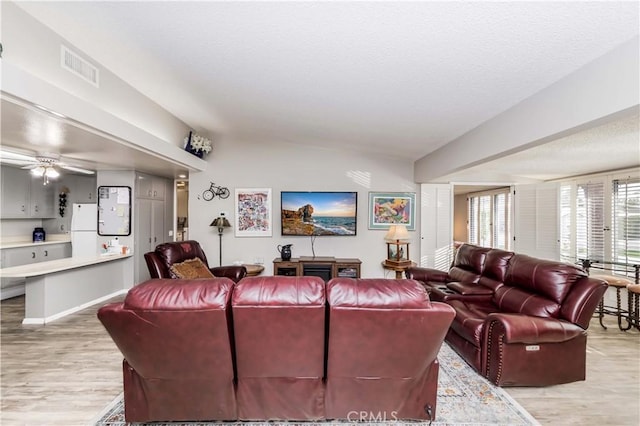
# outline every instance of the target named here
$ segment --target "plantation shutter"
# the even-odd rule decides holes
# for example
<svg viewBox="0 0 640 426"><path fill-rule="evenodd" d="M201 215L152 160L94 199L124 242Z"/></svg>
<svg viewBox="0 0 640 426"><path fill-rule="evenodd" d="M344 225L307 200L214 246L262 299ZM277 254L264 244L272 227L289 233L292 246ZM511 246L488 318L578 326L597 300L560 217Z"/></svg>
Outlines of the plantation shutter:
<svg viewBox="0 0 640 426"><path fill-rule="evenodd" d="M420 257L419 266L448 270L451 263L453 250L453 193L452 186L448 184L421 184L421 222Z"/></svg>
<svg viewBox="0 0 640 426"><path fill-rule="evenodd" d="M604 205L604 181L595 182L578 183L576 187L576 255L578 259L605 260L605 237L604 232L605 228Z"/></svg>
<svg viewBox="0 0 640 426"><path fill-rule="evenodd" d="M612 191L612 235L613 239L612 243L613 259L615 261L626 263L640 263L640 179L626 179L624 180L614 180Z"/></svg>
<svg viewBox="0 0 640 426"><path fill-rule="evenodd" d="M560 192L560 259L563 261L572 263L576 262L576 258L572 236L575 234L574 226L575 222L573 219L572 209L573 201L572 192L573 185L565 183L561 185Z"/></svg>
<svg viewBox="0 0 640 426"><path fill-rule="evenodd" d="M508 214L510 193L495 194L494 199L493 242L494 240L493 247L507 250L509 246L508 235L509 237L509 225L508 220L510 215Z"/></svg>
<svg viewBox="0 0 640 426"><path fill-rule="evenodd" d="M559 186L556 182L530 185L520 185L516 186L514 197L514 251L545 259L559 259L558 207L559 203Z"/></svg>
<svg viewBox="0 0 640 426"><path fill-rule="evenodd" d="M468 237L467 241L471 244L478 244L478 226L477 203L477 197L470 197L467 199L468 203Z"/></svg>
<svg viewBox="0 0 640 426"><path fill-rule="evenodd" d="M491 221L492 217L491 200L491 196L487 195L478 197L478 215L479 229L478 245L485 247L491 247L492 243L491 239L492 235L491 229L492 225Z"/></svg>

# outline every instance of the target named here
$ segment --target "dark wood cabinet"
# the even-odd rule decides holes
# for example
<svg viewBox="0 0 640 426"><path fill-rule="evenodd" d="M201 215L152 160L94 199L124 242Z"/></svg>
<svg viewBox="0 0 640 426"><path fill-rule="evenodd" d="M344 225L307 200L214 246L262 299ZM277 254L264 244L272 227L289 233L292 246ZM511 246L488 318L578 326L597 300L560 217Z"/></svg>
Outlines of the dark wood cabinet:
<svg viewBox="0 0 640 426"><path fill-rule="evenodd" d="M360 278L360 271L361 261L356 258L313 257L301 257L283 261L280 257L273 260L273 274L285 276L318 276L327 281L332 278L338 277L355 278Z"/></svg>

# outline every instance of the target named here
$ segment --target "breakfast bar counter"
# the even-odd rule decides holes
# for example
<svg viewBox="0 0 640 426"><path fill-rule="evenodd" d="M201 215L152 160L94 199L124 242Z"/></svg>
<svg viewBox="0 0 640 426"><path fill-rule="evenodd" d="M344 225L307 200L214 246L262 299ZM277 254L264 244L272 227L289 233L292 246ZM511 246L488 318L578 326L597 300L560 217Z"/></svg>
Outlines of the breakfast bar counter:
<svg viewBox="0 0 640 426"><path fill-rule="evenodd" d="M25 317L22 324L44 324L115 296L126 292L133 284L133 261L132 254L115 254L86 257L72 257L26 265L17 266L0 269L0 277L11 278L25 277Z"/></svg>

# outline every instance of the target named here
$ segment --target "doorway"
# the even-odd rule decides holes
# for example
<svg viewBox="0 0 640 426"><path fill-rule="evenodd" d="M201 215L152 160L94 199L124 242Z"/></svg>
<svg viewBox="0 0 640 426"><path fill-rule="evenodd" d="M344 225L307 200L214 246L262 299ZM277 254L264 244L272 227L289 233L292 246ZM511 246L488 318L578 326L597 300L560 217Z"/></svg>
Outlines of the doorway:
<svg viewBox="0 0 640 426"><path fill-rule="evenodd" d="M188 203L189 195L189 181L185 179L179 179L175 181L176 199L176 241L184 241L189 239Z"/></svg>

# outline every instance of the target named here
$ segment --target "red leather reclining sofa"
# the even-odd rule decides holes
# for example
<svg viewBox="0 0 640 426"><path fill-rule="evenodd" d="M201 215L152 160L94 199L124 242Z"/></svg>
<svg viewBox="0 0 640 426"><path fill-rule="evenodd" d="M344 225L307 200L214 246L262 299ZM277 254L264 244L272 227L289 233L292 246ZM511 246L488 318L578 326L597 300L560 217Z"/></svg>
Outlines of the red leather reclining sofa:
<svg viewBox="0 0 640 426"><path fill-rule="evenodd" d="M438 372L437 355L455 311L445 303L430 303L424 286L413 280L359 279L337 278L326 284L318 277L246 277L236 284L227 278L190 280L170 279L152 279L131 289L123 302L106 305L97 314L123 355L125 417L128 422L206 420L309 420L335 419L362 420L362 412L376 419L435 419Z"/></svg>
<svg viewBox="0 0 640 426"><path fill-rule="evenodd" d="M607 287L604 281L588 277L577 265L539 259L498 249L492 249L465 244L458 248L453 264L448 272L433 269L414 267L407 270L407 277L421 281L429 292L431 300L444 302L455 308L456 316L445 338L454 350L482 375L499 386L543 386L585 380L587 327L591 318Z"/></svg>

